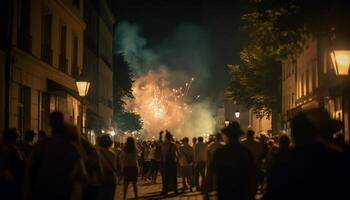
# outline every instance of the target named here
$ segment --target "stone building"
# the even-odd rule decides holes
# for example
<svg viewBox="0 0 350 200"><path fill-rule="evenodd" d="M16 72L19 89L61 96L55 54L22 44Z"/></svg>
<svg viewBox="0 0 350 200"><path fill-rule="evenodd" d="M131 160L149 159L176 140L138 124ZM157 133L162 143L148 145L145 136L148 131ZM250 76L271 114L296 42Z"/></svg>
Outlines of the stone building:
<svg viewBox="0 0 350 200"><path fill-rule="evenodd" d="M113 73L112 69L113 55L113 30L115 22L115 19L110 7L110 2L106 0L94 1L96 0L86 0L84 8L85 12L84 18L87 26L84 36L85 36L84 57L84 65L86 70L85 72L87 77L91 82L91 87L87 97L87 131L91 137L96 133L109 132L113 131Z"/></svg>
<svg viewBox="0 0 350 200"><path fill-rule="evenodd" d="M12 30L10 75L9 114L9 127L16 128L21 132L29 129L49 131L48 117L50 112L58 110L64 113L66 120L78 126L79 128L84 126L84 115L82 111L81 102L76 86L76 78L78 77L83 66L83 38L86 25L83 20L83 0L13 0Z"/></svg>

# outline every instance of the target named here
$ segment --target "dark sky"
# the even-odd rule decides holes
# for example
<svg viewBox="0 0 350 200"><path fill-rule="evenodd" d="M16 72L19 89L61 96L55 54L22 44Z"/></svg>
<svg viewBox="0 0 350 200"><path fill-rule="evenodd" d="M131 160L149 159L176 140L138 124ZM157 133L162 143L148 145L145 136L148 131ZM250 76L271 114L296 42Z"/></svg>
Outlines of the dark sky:
<svg viewBox="0 0 350 200"><path fill-rule="evenodd" d="M213 63L210 69L212 80L211 88L208 87L209 95L217 96L223 93L227 83L228 76L226 64L239 63L239 51L246 42L246 38L243 34L239 32L240 21L240 17L244 11L246 6L245 0L112 0L114 13L115 13L117 22L126 21L137 24L142 27L142 34L148 41L149 46L155 45L173 32L178 25L184 23L189 23L194 24L206 30L209 34L210 52L212 56Z"/></svg>

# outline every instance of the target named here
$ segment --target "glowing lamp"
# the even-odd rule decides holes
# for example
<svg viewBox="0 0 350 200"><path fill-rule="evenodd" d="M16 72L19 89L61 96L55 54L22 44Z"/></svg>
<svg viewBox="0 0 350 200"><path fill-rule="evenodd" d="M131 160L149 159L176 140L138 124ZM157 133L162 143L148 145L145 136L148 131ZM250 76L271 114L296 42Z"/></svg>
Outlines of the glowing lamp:
<svg viewBox="0 0 350 200"><path fill-rule="evenodd" d="M87 95L89 89L90 83L90 82L81 75L76 81L76 85L78 90L79 96L82 96L83 97Z"/></svg>
<svg viewBox="0 0 350 200"><path fill-rule="evenodd" d="M238 118L240 117L240 113L237 109L235 112L235 117Z"/></svg>
<svg viewBox="0 0 350 200"><path fill-rule="evenodd" d="M350 50L333 50L330 55L332 60L332 63L336 73L336 75L348 75L349 71L350 63Z"/></svg>
<svg viewBox="0 0 350 200"><path fill-rule="evenodd" d="M226 120L225 123L226 126L228 126L230 122L228 121L230 120Z"/></svg>

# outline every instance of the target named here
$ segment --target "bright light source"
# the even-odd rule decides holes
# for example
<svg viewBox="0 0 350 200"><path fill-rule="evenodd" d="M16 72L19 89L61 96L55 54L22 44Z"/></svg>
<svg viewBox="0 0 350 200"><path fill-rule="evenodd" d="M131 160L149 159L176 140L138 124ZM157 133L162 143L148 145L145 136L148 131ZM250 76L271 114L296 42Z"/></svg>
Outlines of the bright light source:
<svg viewBox="0 0 350 200"><path fill-rule="evenodd" d="M330 55L331 57L334 69L335 69L336 75L348 75L349 71L350 63L350 50L333 50Z"/></svg>
<svg viewBox="0 0 350 200"><path fill-rule="evenodd" d="M76 81L76 85L78 90L79 96L86 96L88 92L90 84L90 82L86 81Z"/></svg>
<svg viewBox="0 0 350 200"><path fill-rule="evenodd" d="M109 134L112 136L116 136L114 135L116 134L114 130L110 131L109 130Z"/></svg>
<svg viewBox="0 0 350 200"><path fill-rule="evenodd" d="M103 130L101 130L101 133L105 133L105 131Z"/></svg>
<svg viewBox="0 0 350 200"><path fill-rule="evenodd" d="M227 120L225 122L226 127L227 126L228 126L230 122Z"/></svg>
<svg viewBox="0 0 350 200"><path fill-rule="evenodd" d="M237 109L237 111L235 111L235 117L238 118L240 117L240 113Z"/></svg>

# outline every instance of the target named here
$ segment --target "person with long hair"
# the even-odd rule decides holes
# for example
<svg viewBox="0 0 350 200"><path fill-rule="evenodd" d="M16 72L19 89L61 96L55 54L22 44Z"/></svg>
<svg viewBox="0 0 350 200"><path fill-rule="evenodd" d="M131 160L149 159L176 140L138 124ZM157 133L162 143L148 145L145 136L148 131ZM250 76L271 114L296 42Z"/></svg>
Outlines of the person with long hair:
<svg viewBox="0 0 350 200"><path fill-rule="evenodd" d="M134 191L135 199L139 198L138 197L137 183L138 171L137 152L134 138L130 137L128 137L123 151L121 155L122 167L124 175L124 188L123 199L125 200L127 195L128 186L130 182L132 183Z"/></svg>

